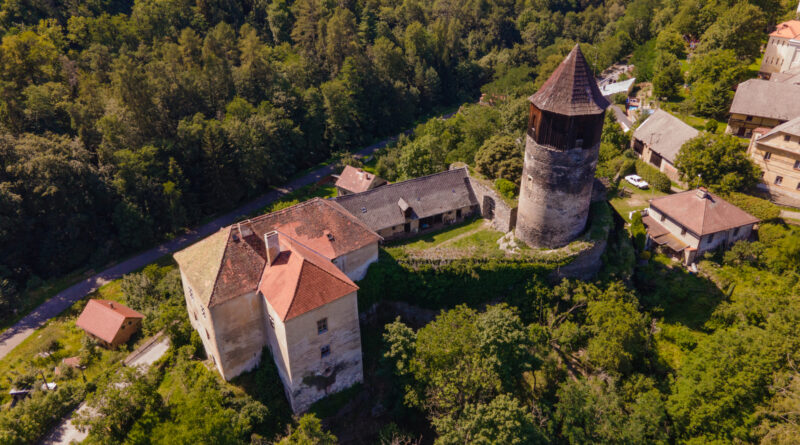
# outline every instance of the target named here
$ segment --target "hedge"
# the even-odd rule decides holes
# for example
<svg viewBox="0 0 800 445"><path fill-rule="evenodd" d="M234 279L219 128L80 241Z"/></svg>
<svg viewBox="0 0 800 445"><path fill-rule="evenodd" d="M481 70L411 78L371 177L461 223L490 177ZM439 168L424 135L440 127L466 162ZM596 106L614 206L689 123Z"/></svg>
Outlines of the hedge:
<svg viewBox="0 0 800 445"><path fill-rule="evenodd" d="M767 200L737 192L733 192L728 194L724 197L726 200L759 219L763 221L778 218L780 214L780 208Z"/></svg>
<svg viewBox="0 0 800 445"><path fill-rule="evenodd" d="M661 192L668 193L671 188L671 182L668 176L658 170L657 169L641 160L637 159L635 165L636 173L649 183L652 188Z"/></svg>

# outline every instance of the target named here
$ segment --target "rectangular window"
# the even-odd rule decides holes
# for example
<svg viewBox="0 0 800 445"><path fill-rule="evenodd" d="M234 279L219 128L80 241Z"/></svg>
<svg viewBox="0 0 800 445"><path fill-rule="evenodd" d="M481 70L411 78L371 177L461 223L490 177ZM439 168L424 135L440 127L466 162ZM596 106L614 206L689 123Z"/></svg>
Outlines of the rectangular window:
<svg viewBox="0 0 800 445"><path fill-rule="evenodd" d="M325 345L320 348L321 354L321 358L325 358L329 356L330 354L330 345Z"/></svg>
<svg viewBox="0 0 800 445"><path fill-rule="evenodd" d="M793 168L796 169L800 169L800 160L795 160Z"/></svg>
<svg viewBox="0 0 800 445"><path fill-rule="evenodd" d="M771 152L764 152L763 159L768 160L771 158Z"/></svg>
<svg viewBox="0 0 800 445"><path fill-rule="evenodd" d="M745 120L749 122L752 121L753 117L754 116L747 115L749 116L746 116Z"/></svg>
<svg viewBox="0 0 800 445"><path fill-rule="evenodd" d="M789 135L784 135L784 141L788 141L787 142L791 140L791 136Z"/></svg>
<svg viewBox="0 0 800 445"><path fill-rule="evenodd" d="M664 214L661 214L660 219L661 222L665 221L665 219L666 219Z"/></svg>
<svg viewBox="0 0 800 445"><path fill-rule="evenodd" d="M775 185L779 185L781 184L783 179L782 176L776 176L775 181L774 179L774 183Z"/></svg>
<svg viewBox="0 0 800 445"><path fill-rule="evenodd" d="M322 334L328 331L327 321L327 317L317 321L317 327L318 335Z"/></svg>
<svg viewBox="0 0 800 445"><path fill-rule="evenodd" d="M686 228L682 227L681 230L681 235L685 235L686 233Z"/></svg>
<svg viewBox="0 0 800 445"><path fill-rule="evenodd" d="M740 227L738 227L734 229L733 236L734 237L738 236Z"/></svg>
<svg viewBox="0 0 800 445"><path fill-rule="evenodd" d="M799 181L796 187L796 190L800 190L800 183Z"/></svg>

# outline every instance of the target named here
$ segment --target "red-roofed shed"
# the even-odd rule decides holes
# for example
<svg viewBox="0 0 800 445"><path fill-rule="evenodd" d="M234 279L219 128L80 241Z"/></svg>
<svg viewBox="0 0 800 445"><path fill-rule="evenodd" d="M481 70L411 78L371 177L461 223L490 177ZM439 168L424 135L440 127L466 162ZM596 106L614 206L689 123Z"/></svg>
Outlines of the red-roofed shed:
<svg viewBox="0 0 800 445"><path fill-rule="evenodd" d="M76 322L77 326L83 329L86 333L106 347L116 347L128 341L133 333L139 329L144 315L132 309L117 302L107 300L91 299L86 306Z"/></svg>

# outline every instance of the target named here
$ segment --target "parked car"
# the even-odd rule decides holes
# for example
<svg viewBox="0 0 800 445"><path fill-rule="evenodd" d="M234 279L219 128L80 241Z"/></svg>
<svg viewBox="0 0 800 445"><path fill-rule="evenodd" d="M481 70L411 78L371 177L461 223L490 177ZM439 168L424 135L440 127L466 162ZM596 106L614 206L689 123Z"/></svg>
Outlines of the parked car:
<svg viewBox="0 0 800 445"><path fill-rule="evenodd" d="M642 189L647 189L649 186L649 184L639 176L634 174L625 177L625 180L636 187Z"/></svg>

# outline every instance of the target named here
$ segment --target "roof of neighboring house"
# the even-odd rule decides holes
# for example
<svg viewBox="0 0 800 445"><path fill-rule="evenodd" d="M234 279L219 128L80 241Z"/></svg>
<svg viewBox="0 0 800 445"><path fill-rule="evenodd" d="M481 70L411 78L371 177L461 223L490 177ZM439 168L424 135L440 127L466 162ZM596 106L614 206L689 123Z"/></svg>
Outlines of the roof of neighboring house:
<svg viewBox="0 0 800 445"><path fill-rule="evenodd" d="M265 234L276 229L331 260L377 242L382 238L334 201L315 198L276 212L259 216L224 228L212 235L174 254L184 276L190 284L198 299L206 306L211 307L242 295L256 291L266 264Z"/></svg>
<svg viewBox="0 0 800 445"><path fill-rule="evenodd" d="M609 106L609 102L605 99L599 89L589 66L577 43L572 50L534 95L530 96L529 100L538 108L542 110L569 116L600 114Z"/></svg>
<svg viewBox="0 0 800 445"><path fill-rule="evenodd" d="M795 85L790 83L776 82L760 79L750 79L738 85L730 111L732 113L763 117L786 121L800 115L800 85Z"/></svg>
<svg viewBox="0 0 800 445"><path fill-rule="evenodd" d="M794 136L800 136L800 115L786 122L775 127L767 132L762 136L759 139L777 134L786 134Z"/></svg>
<svg viewBox="0 0 800 445"><path fill-rule="evenodd" d="M771 35L769 36L786 38L793 39L800 37L800 21L796 20L790 20L777 25L776 30L769 34Z"/></svg>
<svg viewBox="0 0 800 445"><path fill-rule="evenodd" d="M689 230L700 236L727 230L734 228L757 223L758 219L716 195L701 189L696 189L655 198L650 201L651 206Z"/></svg>
<svg viewBox="0 0 800 445"><path fill-rule="evenodd" d="M624 81L606 84L600 87L600 91L603 96L607 97L616 94L623 93L627 94L631 89L636 79L635 78L631 78Z"/></svg>
<svg viewBox="0 0 800 445"><path fill-rule="evenodd" d="M460 168L382 186L365 192L333 198L335 201L374 230L403 224L407 221L401 209L401 200L411 209L411 219L419 219L453 210L478 204L469 181L469 176L466 168Z"/></svg>
<svg viewBox="0 0 800 445"><path fill-rule="evenodd" d="M373 183L377 181L382 182L382 178L379 177L362 169L346 165L335 184L338 187L353 193L357 193L369 190Z"/></svg>
<svg viewBox="0 0 800 445"><path fill-rule="evenodd" d="M265 266L258 288L283 321L296 317L358 290L356 285L326 257L279 232L280 253L271 265Z"/></svg>
<svg viewBox="0 0 800 445"><path fill-rule="evenodd" d="M136 318L141 319L145 317L142 314L117 302L107 300L91 299L86 306L76 321L76 325L81 328L99 338L109 343L113 341L126 319L131 318Z"/></svg>
<svg viewBox="0 0 800 445"><path fill-rule="evenodd" d="M684 143L699 135L699 131L668 112L658 109L639 126L633 133L633 137L649 145L650 149L656 152L663 158L674 164L676 156Z"/></svg>

